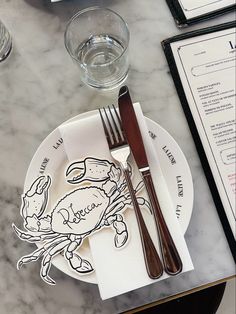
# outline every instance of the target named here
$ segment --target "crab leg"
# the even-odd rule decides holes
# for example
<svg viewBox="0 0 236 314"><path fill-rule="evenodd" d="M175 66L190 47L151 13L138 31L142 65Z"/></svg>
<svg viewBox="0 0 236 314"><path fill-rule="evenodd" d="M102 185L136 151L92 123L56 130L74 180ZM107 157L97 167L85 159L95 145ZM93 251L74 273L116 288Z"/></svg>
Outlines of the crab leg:
<svg viewBox="0 0 236 314"><path fill-rule="evenodd" d="M45 254L42 260L41 265L41 269L40 274L42 279L49 284L54 285L55 283L55 281L51 278L48 275L49 272L51 267L51 262L52 258L63 250L70 242L70 241L67 237L67 240L65 240L59 243L49 250L47 254Z"/></svg>
<svg viewBox="0 0 236 314"><path fill-rule="evenodd" d="M82 238L80 237L77 238L73 235L72 234L70 238L72 241L68 246L65 252L65 256L69 263L70 267L74 270L79 273L83 273L83 274L92 272L94 270L90 263L87 260L83 259L77 254L75 252L82 243Z"/></svg>
<svg viewBox="0 0 236 314"><path fill-rule="evenodd" d="M146 207L151 214L152 214L152 210L150 204L145 198L141 197L137 197L137 202L138 200L139 205L142 205ZM137 194L141 191L144 186L144 182L142 181L140 181L134 190L135 194ZM125 192L125 195L126 199L130 199L130 195L128 191L126 194ZM131 205L131 202L130 203Z"/></svg>
<svg viewBox="0 0 236 314"><path fill-rule="evenodd" d="M115 214L118 212L124 210L125 207L131 205L131 202L132 203L130 198L126 198L124 202L122 197L120 197L115 203L110 205L111 208L108 208L108 213L105 218L103 222L99 227L98 229L105 225L106 226L112 225L116 232L115 238L114 239L115 247L119 248L124 246L127 241L128 237L128 232L127 227L121 214ZM144 198L140 197L137 197L137 200L140 205L147 207L150 211L150 207L149 202L147 202Z"/></svg>
<svg viewBox="0 0 236 314"><path fill-rule="evenodd" d="M127 198L123 195L122 195L109 205L106 210L106 215L113 215L113 213L119 211L124 208L126 203L127 203Z"/></svg>
<svg viewBox="0 0 236 314"><path fill-rule="evenodd" d="M32 243L42 241L49 239L52 239L58 236L58 234L53 232L51 233L43 234L35 236L32 235L28 232L24 232L15 226L15 224L12 224L12 227L18 237L22 240Z"/></svg>
<svg viewBox="0 0 236 314"><path fill-rule="evenodd" d="M148 210L152 215L152 210L150 206L150 204L145 198L141 197L137 197L137 202L138 200L139 205L144 206L147 210L148 208Z"/></svg>
<svg viewBox="0 0 236 314"><path fill-rule="evenodd" d="M135 192L136 194L143 189L144 185L144 182L141 180L138 184L135 189Z"/></svg>
<svg viewBox="0 0 236 314"><path fill-rule="evenodd" d="M119 186L117 187L115 192L110 196L110 201L113 202L117 200L120 196L122 192L126 189L127 185L126 183L127 182L123 183Z"/></svg>
<svg viewBox="0 0 236 314"><path fill-rule="evenodd" d="M35 251L28 255L23 256L17 263L17 269L19 270L23 265L24 264L31 263L29 262L37 261L45 252L45 251L44 247L40 248L35 250Z"/></svg>
<svg viewBox="0 0 236 314"><path fill-rule="evenodd" d="M44 246L35 250L31 254L23 256L17 263L17 269L19 270L23 265L31 262L36 261L48 250L54 247L59 243L64 240L69 239L65 236L63 236L55 239L50 242L49 242Z"/></svg>
<svg viewBox="0 0 236 314"><path fill-rule="evenodd" d="M122 204L122 208L125 207L124 204L131 205L131 200L129 192L128 192L123 195L119 196L120 197L115 196L115 198L112 198L111 196L111 202L110 206L106 210L110 217L110 213L114 212L115 209L116 213L118 211L116 207L116 205L120 203ZM140 205L145 205L150 211L150 205L148 201L147 201L142 197L137 197L137 199ZM134 190L135 194L136 194L142 189L144 185L143 181L140 181Z"/></svg>
<svg viewBox="0 0 236 314"><path fill-rule="evenodd" d="M118 248L123 247L126 242L127 242L128 236L128 232L127 227L121 214L116 214L118 215L111 216L108 218L107 219L105 222L106 225L112 225L116 233L114 239L115 247Z"/></svg>
<svg viewBox="0 0 236 314"><path fill-rule="evenodd" d="M64 235L63 235L59 237L56 237L58 238L52 240L49 242L48 242L44 245L45 251L47 251L54 247L58 244L68 239L68 236Z"/></svg>

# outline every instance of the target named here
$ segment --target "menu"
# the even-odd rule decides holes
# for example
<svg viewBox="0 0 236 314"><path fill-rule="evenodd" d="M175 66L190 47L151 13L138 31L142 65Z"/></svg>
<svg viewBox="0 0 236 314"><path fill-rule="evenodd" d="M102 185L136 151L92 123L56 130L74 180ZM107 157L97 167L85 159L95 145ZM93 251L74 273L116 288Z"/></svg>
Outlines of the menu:
<svg viewBox="0 0 236 314"><path fill-rule="evenodd" d="M233 243L232 237L236 237L235 233L236 219L235 207L236 189L236 139L235 135L236 129L235 115L236 99L236 23L232 22L211 28L189 33L185 35L177 36L169 40L162 42L173 76L178 79L175 83L186 115L209 182L214 199L218 208L223 208L224 214L220 213L225 225L225 215L227 219L227 233L230 239L231 243Z"/></svg>
<svg viewBox="0 0 236 314"><path fill-rule="evenodd" d="M236 8L235 0L198 0L194 1L190 0L167 0L167 3L178 25L190 24L194 22L200 21L200 20L216 16L216 15L224 13Z"/></svg>

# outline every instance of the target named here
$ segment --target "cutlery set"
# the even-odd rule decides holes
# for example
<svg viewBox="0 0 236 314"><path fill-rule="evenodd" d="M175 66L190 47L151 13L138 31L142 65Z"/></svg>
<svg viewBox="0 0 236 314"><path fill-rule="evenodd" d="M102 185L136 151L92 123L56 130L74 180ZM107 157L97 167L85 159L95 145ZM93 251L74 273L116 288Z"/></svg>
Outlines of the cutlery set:
<svg viewBox="0 0 236 314"><path fill-rule="evenodd" d="M131 198L137 221L140 234L144 257L147 272L150 278L156 279L163 275L163 268L168 275L176 275L182 271L182 262L164 218L162 212L155 190L142 137L127 85L120 88L118 100L119 110L120 117L114 106L101 109L99 111L109 149L112 157L118 162L124 174ZM137 165L145 186L150 202L155 222L160 244L160 249L162 257L162 262L157 252L146 225L136 198L129 171L127 161L131 152Z"/></svg>

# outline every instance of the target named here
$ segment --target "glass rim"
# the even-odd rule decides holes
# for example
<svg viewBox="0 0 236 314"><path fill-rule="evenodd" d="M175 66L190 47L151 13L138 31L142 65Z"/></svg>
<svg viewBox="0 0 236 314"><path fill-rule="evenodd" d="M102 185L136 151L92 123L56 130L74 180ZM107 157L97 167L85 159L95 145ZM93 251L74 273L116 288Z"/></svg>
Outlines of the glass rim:
<svg viewBox="0 0 236 314"><path fill-rule="evenodd" d="M114 11L108 8L97 6L92 6L87 8L86 8L79 11L73 15L67 23L66 28L64 34L64 41L65 47L71 58L81 65L81 66L89 68L102 67L106 66L115 62L121 58L125 53L127 51L130 38L130 34L128 26L124 19L117 13ZM70 26L76 18L85 13L90 11L94 11L97 10L101 10L108 11L112 13L122 20L126 28L127 34L127 44L122 53L113 60L102 64L96 65L97 64L90 65L89 64L80 62L71 52L69 46L68 48L67 39L67 34Z"/></svg>

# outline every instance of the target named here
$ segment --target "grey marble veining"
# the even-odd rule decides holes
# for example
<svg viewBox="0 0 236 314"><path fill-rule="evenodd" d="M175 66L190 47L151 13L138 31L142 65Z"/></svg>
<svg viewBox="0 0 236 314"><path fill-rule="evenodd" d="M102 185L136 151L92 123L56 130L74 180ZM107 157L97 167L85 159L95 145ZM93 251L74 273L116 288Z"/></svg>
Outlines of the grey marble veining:
<svg viewBox="0 0 236 314"><path fill-rule="evenodd" d="M187 30L178 30L164 0L159 1L119 0L92 1L68 0L52 4L45 0L0 0L0 18L6 25L12 35L14 48L9 58L0 64L0 204L1 211L0 228L0 313L23 314L57 314L73 313L88 314L102 313L106 314L117 313L230 276L235 274L235 266L213 203L186 120L181 108L160 43L164 39ZM12 233L11 225L13 221L20 226L22 222L19 212L23 182L30 161L36 149L47 134L64 121L77 114L97 108L110 103L116 103L117 90L105 94L89 88L81 83L76 66L71 61L64 48L63 35L67 21L78 10L91 5L99 5L109 7L122 15L127 22L131 33L130 50L130 71L127 83L135 101L140 101L145 115L157 122L173 135L186 155L193 175L195 194L193 214L186 236L186 240L193 260L195 270L106 301L101 301L96 285L84 283L71 278L52 267L51 271L58 284L53 287L46 285L39 276L40 263L32 263L20 271L16 271L16 262L21 256L31 252L34 246L21 241ZM234 16L229 14L189 28L190 30L232 20Z"/></svg>

